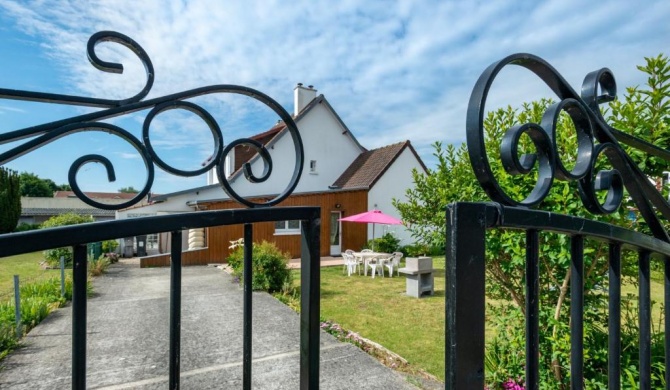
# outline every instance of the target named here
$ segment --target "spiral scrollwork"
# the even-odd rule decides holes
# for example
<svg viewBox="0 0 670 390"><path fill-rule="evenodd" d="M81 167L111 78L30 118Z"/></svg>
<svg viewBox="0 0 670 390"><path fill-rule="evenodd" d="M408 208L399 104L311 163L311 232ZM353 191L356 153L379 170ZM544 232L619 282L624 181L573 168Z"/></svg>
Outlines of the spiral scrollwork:
<svg viewBox="0 0 670 390"><path fill-rule="evenodd" d="M290 195L297 185L301 175L304 159L303 144L296 125L291 116L276 101L259 91L244 86L228 85L215 85L198 88L147 100L142 100L149 94L154 82L154 69L150 58L139 44L125 35L111 31L101 31L91 36L87 45L88 58L93 66L105 72L122 73L124 65L101 60L96 53L96 46L104 41L119 44L129 49L140 59L146 70L146 83L140 92L128 99L114 100L18 90L0 89L0 99L27 100L41 102L106 108L99 111L0 134L0 145L32 137L28 141L0 154L0 165L4 164L69 134L85 131L102 131L116 136L128 143L138 152L145 166L147 179L140 192L132 199L121 204L104 204L87 197L77 181L77 172L87 163L100 163L104 165L110 182L115 181L116 175L111 161L102 155L88 154L76 159L71 165L68 176L69 183L73 191L85 203L100 209L118 210L140 203L150 191L154 180L154 164L166 172L179 176L197 176L217 167L219 180L224 191L233 199L249 207L267 207L277 204ZM249 145L257 151L264 164L263 174L256 177L249 163L243 165L244 178L253 183L259 183L268 180L272 172L272 157L265 146L252 139L244 138L236 140L224 146L222 132L217 122L209 112L200 106L184 100L194 97L216 93L229 93L247 96L260 102L277 114L284 123L294 145L295 161L293 173L289 183L279 195L267 202L254 202L239 195L223 175L224 157L237 145ZM184 110L196 115L207 125L212 134L214 145L213 155L202 168L188 171L179 169L162 160L151 142L150 129L152 121L159 115L167 110ZM101 121L146 109L150 109L142 128L142 141L125 129Z"/></svg>
<svg viewBox="0 0 670 390"><path fill-rule="evenodd" d="M466 122L468 151L472 167L481 186L492 200L510 206L533 207L539 205L548 194L554 180L577 181L581 200L587 210L596 214L612 213L620 207L625 187L656 238L670 240L656 213L656 210L666 218L670 217L670 206L622 148L620 142L668 159L668 153L608 126L600 111L599 105L613 100L616 95L616 83L612 72L605 68L590 73L585 77L580 96L576 93L559 73L549 64L540 58L529 54L522 53L511 55L490 65L479 78L470 97ZM509 196L498 182L493 172L486 149L484 124L485 104L492 83L501 70L508 65L521 66L535 73L557 96L559 100L545 111L540 124L528 123L514 126L507 130L500 144L500 156L503 167L507 173L515 175L528 174L537 165L537 180L533 189L525 199L518 201ZM574 124L577 140L577 159L571 171L567 169L559 154L557 144L557 125L560 112L566 112ZM527 135L534 145L536 152L519 156L519 141L523 133ZM596 171L596 161L601 155L605 156L614 169ZM598 191L608 191L602 201L596 196Z"/></svg>

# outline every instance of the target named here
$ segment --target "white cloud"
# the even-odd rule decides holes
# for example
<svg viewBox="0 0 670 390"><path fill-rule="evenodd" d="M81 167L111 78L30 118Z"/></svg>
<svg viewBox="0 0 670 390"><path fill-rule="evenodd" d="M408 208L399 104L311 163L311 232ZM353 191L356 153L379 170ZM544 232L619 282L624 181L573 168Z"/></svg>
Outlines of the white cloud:
<svg viewBox="0 0 670 390"><path fill-rule="evenodd" d="M157 72L151 98L187 89L214 84L236 84L256 88L271 96L291 111L293 86L298 82L312 84L325 95L364 147L372 148L408 139L430 160L431 142L460 143L465 139L465 114L471 89L482 71L491 63L515 52L530 52L549 60L577 91L587 72L606 66L613 70L620 87L644 82L634 67L646 57L665 51L670 40L670 3L660 0L641 5L627 1L585 3L577 0L534 2L466 2L400 1L396 3L311 1L285 3L278 1L129 1L67 2L57 1L17 2L0 0L0 9L24 31L42 39L45 52L63 69L64 84L80 95L124 98L134 95L144 84L143 67L129 51L112 44L99 45L100 58L124 63L125 75L105 74L93 68L84 60L85 44L91 34L100 30L115 30L130 36L146 49ZM263 131L262 121L246 126L242 125L255 110L246 98L203 98L217 118L226 118L228 124L222 127L226 140L239 137L236 129ZM490 105L515 104L546 89L536 76L529 74L498 81ZM175 145L190 147L198 160L212 152L209 132L169 131L157 124L151 130L165 150ZM196 123L180 119L180 127L187 129ZM264 113L268 128L276 118Z"/></svg>
<svg viewBox="0 0 670 390"><path fill-rule="evenodd" d="M25 110L9 106L1 105L0 106L0 114L4 114L6 112L20 113L24 113L26 112Z"/></svg>

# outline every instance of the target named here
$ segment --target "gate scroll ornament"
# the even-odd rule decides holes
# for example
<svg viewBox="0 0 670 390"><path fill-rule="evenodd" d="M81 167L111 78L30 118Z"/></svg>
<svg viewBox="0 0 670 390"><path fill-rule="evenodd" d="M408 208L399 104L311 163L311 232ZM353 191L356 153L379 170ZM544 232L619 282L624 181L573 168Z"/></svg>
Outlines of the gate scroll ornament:
<svg viewBox="0 0 670 390"><path fill-rule="evenodd" d="M261 92L247 87L234 85L213 85L189 90L165 96L144 100L154 83L154 68L148 55L138 43L123 34L111 31L102 31L91 35L87 45L87 53L90 63L99 70L112 73L123 73L123 64L102 61L96 54L96 45L103 42L112 42L126 47L136 55L145 67L146 83L140 92L127 99L113 100L0 88L0 98L103 108L99 111L0 134L0 145L31 137L36 137L0 154L0 166L4 164L69 134L86 131L101 131L117 136L130 144L137 150L146 168L147 178L143 187L135 197L121 204L104 204L87 197L77 183L77 171L87 163L98 162L105 166L109 181L115 181L115 173L112 163L104 156L96 154L85 155L75 160L69 169L68 180L73 192L84 202L99 209L118 210L137 204L149 193L153 184L155 164L165 171L175 175L188 177L200 175L216 167L219 181L225 192L238 202L251 208L274 206L290 195L295 188L302 173L304 156L302 141L292 117L274 100ZM256 203L242 197L233 190L223 173L225 158L236 145L247 145L256 151L263 160L264 168L260 177L254 174L248 161L242 168L246 179L253 183L264 182L271 176L273 164L271 156L263 144L249 138L241 138L233 141L224 146L222 132L217 122L208 111L196 104L183 100L213 93L228 93L245 95L259 101L274 111L285 124L293 141L295 156L295 166L290 182L282 192L274 198L264 202ZM212 134L214 143L214 154L201 169L187 171L178 169L163 161L153 148L149 132L152 120L158 115L168 110L186 110L198 116L208 127ZM141 141L127 130L115 125L100 121L150 108L143 124Z"/></svg>
<svg viewBox="0 0 670 390"><path fill-rule="evenodd" d="M554 179L572 181L577 181L581 200L587 210L595 214L605 214L615 212L622 203L624 186L655 237L667 243L670 239L654 208L666 219L670 219L670 206L646 176L621 147L620 142L666 160L670 162L670 152L609 126L599 110L599 104L614 100L616 95L616 83L611 70L604 68L587 74L582 84L581 95L577 94L557 71L549 64L537 56L523 53L511 55L489 66L479 78L473 90L469 103L466 122L468 150L472 167L480 184L493 201L509 206L533 207L539 205L548 194ZM528 123L514 126L507 130L500 144L501 163L508 174L528 174L537 162L538 166L537 181L529 195L522 201L513 200L497 182L490 165L485 146L484 131L485 104L489 90L498 73L507 65L521 66L535 73L561 100L550 106L544 114L540 124ZM557 125L559 114L566 111L574 124L578 146L576 162L572 170L566 169L559 156L557 146ZM523 134L528 135L537 152L519 156L519 140ZM602 154L607 158L614 169L595 172L595 161ZM596 196L596 191L608 191L605 200L601 203Z"/></svg>

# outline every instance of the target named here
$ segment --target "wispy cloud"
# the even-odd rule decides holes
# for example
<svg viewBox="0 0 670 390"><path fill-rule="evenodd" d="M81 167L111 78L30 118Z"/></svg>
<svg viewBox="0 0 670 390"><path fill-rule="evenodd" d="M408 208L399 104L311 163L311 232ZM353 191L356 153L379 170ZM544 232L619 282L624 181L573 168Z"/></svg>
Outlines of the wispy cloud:
<svg viewBox="0 0 670 390"><path fill-rule="evenodd" d="M211 84L236 84L257 88L278 100L290 112L292 103L292 87L298 82L315 85L327 98L363 145L370 148L410 138L419 151L430 151L430 142L460 143L465 139L465 112L470 92L479 75L489 64L515 52L529 52L547 59L578 91L583 77L590 71L606 66L612 69L621 87L644 82L634 65L667 49L670 41L670 2L658 0L639 4L627 1L595 2L587 4L579 0L476 2L399 1L395 2L325 1L294 2L264 1L162 1L68 2L45 0L30 2L0 1L0 9L24 32L41 39L45 53L63 70L64 83L81 95L123 98L134 95L144 84L144 69L131 52L112 44L99 44L100 58L125 64L124 75L103 74L82 60L88 36L99 30L116 30L133 38L147 50L157 71L152 97ZM194 128L198 118L177 118L171 126L158 123L151 126L157 145L167 152L175 146L192 148L196 160L211 154L211 137L207 131L177 130ZM228 120L223 136L230 138L254 114L258 125L257 105L250 104L248 98L219 97L203 99L219 117ZM517 104L547 90L532 74L496 82L491 105ZM265 113L269 125L275 120Z"/></svg>
<svg viewBox="0 0 670 390"><path fill-rule="evenodd" d="M6 112L21 113L26 113L26 111L15 107L7 106L0 105L0 114L2 114Z"/></svg>
<svg viewBox="0 0 670 390"><path fill-rule="evenodd" d="M124 153L118 153L118 156L123 159L132 159L130 160L140 159L140 156L137 154L122 152Z"/></svg>

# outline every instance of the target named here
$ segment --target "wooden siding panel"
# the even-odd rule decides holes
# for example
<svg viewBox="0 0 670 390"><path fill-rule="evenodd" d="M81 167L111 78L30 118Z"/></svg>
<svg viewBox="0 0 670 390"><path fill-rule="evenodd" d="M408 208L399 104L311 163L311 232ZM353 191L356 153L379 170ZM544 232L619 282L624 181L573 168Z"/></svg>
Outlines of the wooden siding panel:
<svg viewBox="0 0 670 390"><path fill-rule="evenodd" d="M330 217L331 211L340 211L343 217L360 213L367 211L367 190L347 191L314 194L292 195L278 206L321 206L321 227L320 256L330 256ZM225 263L230 251L230 242L243 237L243 225L232 225L208 228L206 234L207 248L194 251L185 251L182 256L183 265L190 265L214 263ZM264 240L276 243L281 250L288 253L291 258L299 258L301 253L300 242L300 235L274 235L274 222L264 222L255 224L253 230L254 242L260 242ZM366 241L367 225L362 223L341 222L342 236L341 245L342 251L347 249L360 250ZM164 256L154 256L141 259L141 266L169 266L169 255ZM208 210L241 208L241 206L231 200L205 204Z"/></svg>

